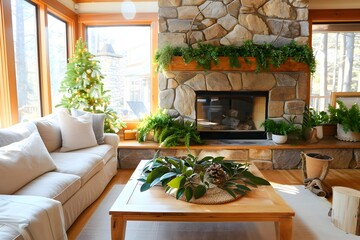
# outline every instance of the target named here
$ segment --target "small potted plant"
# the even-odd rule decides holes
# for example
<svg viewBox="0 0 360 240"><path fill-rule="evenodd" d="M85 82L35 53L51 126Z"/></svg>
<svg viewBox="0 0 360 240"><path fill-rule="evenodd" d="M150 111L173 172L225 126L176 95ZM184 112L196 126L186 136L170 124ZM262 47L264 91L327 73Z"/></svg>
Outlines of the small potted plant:
<svg viewBox="0 0 360 240"><path fill-rule="evenodd" d="M341 100L337 100L338 107L337 108L330 105L329 106L330 122L337 124L337 139L344 141L360 141L360 109L358 105L354 103L349 109Z"/></svg>
<svg viewBox="0 0 360 240"><path fill-rule="evenodd" d="M153 133L153 140L156 141L158 140L158 136L160 135L162 130L166 127L171 124L171 117L163 110L159 109L158 111L152 114L145 116L143 119L139 124L137 129L138 131L138 136L137 138L138 142L143 142L150 139L149 135Z"/></svg>
<svg viewBox="0 0 360 240"><path fill-rule="evenodd" d="M260 125L265 128L266 132L271 132L272 134L272 139L275 143L280 144L282 144L286 142L288 137L288 134L296 131L296 128L292 123L285 120L277 121L271 119L267 119Z"/></svg>
<svg viewBox="0 0 360 240"><path fill-rule="evenodd" d="M317 140L318 139L322 139L323 137L323 126L324 124L328 124L330 119L328 113L324 111L316 111L315 109L311 108L305 107L303 123L303 128L314 131L315 128Z"/></svg>

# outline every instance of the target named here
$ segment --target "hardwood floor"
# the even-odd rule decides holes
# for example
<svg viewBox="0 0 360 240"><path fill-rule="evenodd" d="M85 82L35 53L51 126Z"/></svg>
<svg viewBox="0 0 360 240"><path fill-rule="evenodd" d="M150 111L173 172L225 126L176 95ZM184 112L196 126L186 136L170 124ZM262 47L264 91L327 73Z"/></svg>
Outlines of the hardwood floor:
<svg viewBox="0 0 360 240"><path fill-rule="evenodd" d="M131 176L133 169L120 169L115 177L111 181L100 197L88 208L82 213L72 226L67 232L69 240L75 240L91 216L114 184L125 184ZM326 178L326 183L332 186L343 186L360 190L360 169L330 169L328 176ZM262 173L266 179L272 182L280 184L295 185L302 185L303 183L302 170L263 170ZM329 200L331 201L331 197Z"/></svg>

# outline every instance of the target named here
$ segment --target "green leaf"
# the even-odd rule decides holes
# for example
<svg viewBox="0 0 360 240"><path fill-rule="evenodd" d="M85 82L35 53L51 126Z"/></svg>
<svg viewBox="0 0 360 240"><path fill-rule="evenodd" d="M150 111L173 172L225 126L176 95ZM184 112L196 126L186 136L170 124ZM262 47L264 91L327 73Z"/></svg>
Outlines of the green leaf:
<svg viewBox="0 0 360 240"><path fill-rule="evenodd" d="M245 195L246 193L246 192L239 189L233 189L234 192L241 195Z"/></svg>
<svg viewBox="0 0 360 240"><path fill-rule="evenodd" d="M251 182L255 183L257 185L270 185L270 183L266 180L262 178L255 176L254 176L250 178Z"/></svg>
<svg viewBox="0 0 360 240"><path fill-rule="evenodd" d="M148 183L143 183L140 189L141 192L143 192L151 188L151 185Z"/></svg>
<svg viewBox="0 0 360 240"><path fill-rule="evenodd" d="M204 172L200 172L200 178L201 182L204 182Z"/></svg>
<svg viewBox="0 0 360 240"><path fill-rule="evenodd" d="M147 180L147 181L145 182L150 183L155 180L155 179L160 177L167 172L168 172L169 169L167 167L163 166L156 168L152 170L152 172L148 175Z"/></svg>
<svg viewBox="0 0 360 240"><path fill-rule="evenodd" d="M242 185L238 184L237 186L236 184L237 189L240 189L244 191L251 191L251 189L244 185Z"/></svg>
<svg viewBox="0 0 360 240"><path fill-rule="evenodd" d="M199 185L195 188L194 195L195 199L201 198L204 194L205 196L206 191L207 191L206 187L203 185Z"/></svg>
<svg viewBox="0 0 360 240"><path fill-rule="evenodd" d="M228 192L232 197L236 198L236 194L230 189L228 188L223 189Z"/></svg>
<svg viewBox="0 0 360 240"><path fill-rule="evenodd" d="M185 188L179 188L176 193L176 199L178 199L184 194Z"/></svg>
<svg viewBox="0 0 360 240"><path fill-rule="evenodd" d="M157 178L151 182L150 187L152 187L161 182L160 176L159 178Z"/></svg>
<svg viewBox="0 0 360 240"><path fill-rule="evenodd" d="M175 172L169 172L167 173L166 173L160 177L160 181L162 181L166 179L170 178L177 175Z"/></svg>
<svg viewBox="0 0 360 240"><path fill-rule="evenodd" d="M192 187L188 186L185 190L185 195L186 199L188 202L192 199L193 195L193 191Z"/></svg>
<svg viewBox="0 0 360 240"><path fill-rule="evenodd" d="M186 176L180 176L176 177L170 181L167 185L171 187L172 188L176 188L178 189L184 186L186 178L184 177Z"/></svg>

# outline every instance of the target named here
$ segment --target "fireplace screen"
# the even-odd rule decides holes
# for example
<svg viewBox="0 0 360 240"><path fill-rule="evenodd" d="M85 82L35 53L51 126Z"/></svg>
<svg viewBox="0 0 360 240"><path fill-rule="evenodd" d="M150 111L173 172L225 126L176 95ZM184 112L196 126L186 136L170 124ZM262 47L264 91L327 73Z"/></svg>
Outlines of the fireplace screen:
<svg viewBox="0 0 360 240"><path fill-rule="evenodd" d="M266 119L267 115L268 92L240 92L198 91L196 94L196 116L197 128L202 138L207 139L262 139L266 138L264 129L260 127L261 123Z"/></svg>

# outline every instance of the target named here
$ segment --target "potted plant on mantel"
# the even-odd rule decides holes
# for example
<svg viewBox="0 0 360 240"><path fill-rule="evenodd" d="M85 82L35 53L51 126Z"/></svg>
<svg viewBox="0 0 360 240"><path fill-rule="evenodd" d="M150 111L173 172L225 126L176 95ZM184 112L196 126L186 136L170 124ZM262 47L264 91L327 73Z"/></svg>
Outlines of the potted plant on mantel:
<svg viewBox="0 0 360 240"><path fill-rule="evenodd" d="M330 119L328 113L324 111L317 111L313 108L309 108L306 106L304 111L304 115L302 127L303 127L303 132L305 136L306 139L308 135L312 135L312 131L316 131L316 138L318 139L322 139L323 137L323 126L324 124L328 124Z"/></svg>
<svg viewBox="0 0 360 240"><path fill-rule="evenodd" d="M272 119L267 119L260 125L264 127L266 132L270 132L272 137L272 139L275 143L280 144L286 143L286 142L288 138L288 134L295 132L297 130L295 126L290 122L286 121L285 119L283 120L276 121Z"/></svg>
<svg viewBox="0 0 360 240"><path fill-rule="evenodd" d="M354 141L352 142L360 141L360 109L358 105L354 103L349 109L341 100L337 100L338 107L337 108L330 105L329 106L330 122L337 124L337 136L336 136L339 140L346 141Z"/></svg>

